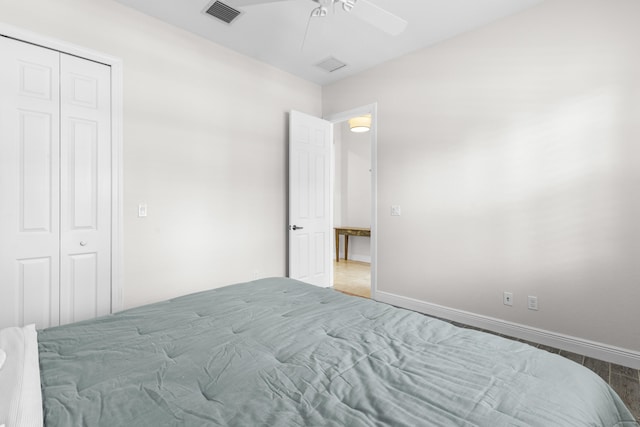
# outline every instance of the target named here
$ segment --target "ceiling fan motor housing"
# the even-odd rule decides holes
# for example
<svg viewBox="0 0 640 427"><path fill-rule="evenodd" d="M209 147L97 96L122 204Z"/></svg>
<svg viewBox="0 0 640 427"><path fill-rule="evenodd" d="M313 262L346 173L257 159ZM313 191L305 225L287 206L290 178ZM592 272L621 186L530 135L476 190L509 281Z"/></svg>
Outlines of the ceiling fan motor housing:
<svg viewBox="0 0 640 427"><path fill-rule="evenodd" d="M349 11L354 7L357 0L312 0L315 2L321 5L322 6L327 7L333 4L340 3L345 11Z"/></svg>
<svg viewBox="0 0 640 427"><path fill-rule="evenodd" d="M347 11L345 12L350 12L353 8L355 5L357 0L337 0L335 1L340 1L342 4L343 10Z"/></svg>

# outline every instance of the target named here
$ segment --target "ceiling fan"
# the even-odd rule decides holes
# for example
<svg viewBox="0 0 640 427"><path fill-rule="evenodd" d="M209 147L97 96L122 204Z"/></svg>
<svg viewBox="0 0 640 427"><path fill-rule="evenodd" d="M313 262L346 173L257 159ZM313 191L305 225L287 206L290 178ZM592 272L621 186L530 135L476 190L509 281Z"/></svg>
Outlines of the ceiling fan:
<svg viewBox="0 0 640 427"><path fill-rule="evenodd" d="M407 21L376 5L366 0L311 0L320 5L313 9L309 18L327 16L330 7L340 6L346 12L393 36L398 35L404 31L408 25ZM272 3L289 0L234 0L233 4L239 7L251 6L261 4Z"/></svg>

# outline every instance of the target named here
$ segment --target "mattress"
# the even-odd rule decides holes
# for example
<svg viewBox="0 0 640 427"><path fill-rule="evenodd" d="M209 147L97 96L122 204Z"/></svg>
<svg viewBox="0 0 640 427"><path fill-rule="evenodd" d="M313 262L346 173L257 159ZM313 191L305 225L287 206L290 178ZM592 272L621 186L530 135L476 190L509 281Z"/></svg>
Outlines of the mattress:
<svg viewBox="0 0 640 427"><path fill-rule="evenodd" d="M88 321L42 330L38 337L45 426L412 426L637 426L635 420L612 389L593 372L561 357L518 342L467 329L403 309L282 278L270 278L197 293Z"/></svg>

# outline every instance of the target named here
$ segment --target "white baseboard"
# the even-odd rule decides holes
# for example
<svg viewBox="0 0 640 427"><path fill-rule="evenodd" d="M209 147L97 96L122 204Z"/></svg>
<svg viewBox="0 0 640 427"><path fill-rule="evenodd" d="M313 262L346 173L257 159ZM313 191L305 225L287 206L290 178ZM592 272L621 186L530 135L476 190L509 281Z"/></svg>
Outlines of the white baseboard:
<svg viewBox="0 0 640 427"><path fill-rule="evenodd" d="M353 254L349 254L348 259L348 260L352 261L356 261L368 263L371 263L371 256L367 255ZM344 260L343 255L342 253L341 256L340 260ZM333 255L333 259L335 262L335 252Z"/></svg>
<svg viewBox="0 0 640 427"><path fill-rule="evenodd" d="M371 263L371 257L366 255L352 254L353 255L349 255L349 260L358 261L360 262Z"/></svg>
<svg viewBox="0 0 640 427"><path fill-rule="evenodd" d="M636 369L640 369L640 353L635 351L549 331L486 316L476 314L439 305L378 290L375 294L375 300L414 311L506 335L512 337L529 341L549 346Z"/></svg>

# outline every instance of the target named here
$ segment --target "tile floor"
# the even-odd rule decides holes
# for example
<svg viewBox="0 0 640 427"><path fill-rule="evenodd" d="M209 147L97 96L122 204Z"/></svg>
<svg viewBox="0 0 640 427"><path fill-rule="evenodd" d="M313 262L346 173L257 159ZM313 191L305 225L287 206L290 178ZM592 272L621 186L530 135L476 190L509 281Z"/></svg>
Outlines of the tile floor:
<svg viewBox="0 0 640 427"><path fill-rule="evenodd" d="M342 259L338 262L334 261L334 289L338 290L344 293L367 298L370 298L370 264L362 262Z"/></svg>
<svg viewBox="0 0 640 427"><path fill-rule="evenodd" d="M517 340L547 351L558 354L590 369L596 373L616 391L636 418L640 424L640 370L626 367L543 345L503 335L462 324L451 322L457 326L481 330L488 333L499 335L505 338ZM370 264L361 262L340 260L337 264L334 260L334 289L348 294L370 298Z"/></svg>

